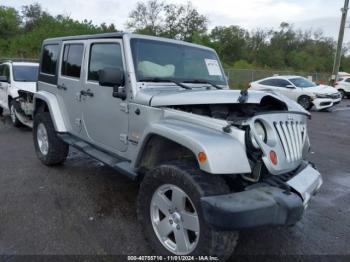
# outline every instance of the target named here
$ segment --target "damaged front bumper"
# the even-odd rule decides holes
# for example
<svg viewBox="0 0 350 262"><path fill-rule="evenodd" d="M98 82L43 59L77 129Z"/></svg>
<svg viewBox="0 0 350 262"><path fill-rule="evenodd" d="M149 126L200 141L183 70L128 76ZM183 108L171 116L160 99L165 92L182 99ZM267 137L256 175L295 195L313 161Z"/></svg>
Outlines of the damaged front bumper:
<svg viewBox="0 0 350 262"><path fill-rule="evenodd" d="M341 99L341 97L340 97L336 99L326 98L317 98L312 101L313 105L314 105L316 110L320 110L332 107L333 106L340 103Z"/></svg>
<svg viewBox="0 0 350 262"><path fill-rule="evenodd" d="M201 201L204 218L208 224L214 228L221 230L233 230L263 226L269 226L292 225L301 219L304 210L307 206L311 196L317 192L323 183L320 173L309 164L303 166L294 177L286 182L292 190L287 190L271 186L261 183L261 185L257 184L254 188L244 191L225 195L202 197Z"/></svg>

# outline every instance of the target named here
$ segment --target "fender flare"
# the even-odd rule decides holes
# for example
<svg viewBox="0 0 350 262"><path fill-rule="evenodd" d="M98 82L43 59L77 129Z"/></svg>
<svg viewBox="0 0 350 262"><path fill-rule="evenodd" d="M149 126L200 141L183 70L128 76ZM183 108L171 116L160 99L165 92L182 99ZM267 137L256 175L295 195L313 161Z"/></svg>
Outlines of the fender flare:
<svg viewBox="0 0 350 262"><path fill-rule="evenodd" d="M49 110L54 127L57 132L61 132L63 133L68 131L66 124L57 99L56 96L48 92L44 91L38 91L34 96L34 114L36 113L38 106L37 100L41 100L45 102Z"/></svg>
<svg viewBox="0 0 350 262"><path fill-rule="evenodd" d="M152 124L146 128L140 141L143 141L139 148L136 160L133 164L136 166L142 157L144 150L149 138L154 135L158 135L181 145L189 149L194 155L197 158L199 152L204 152L207 157L207 161L203 163L198 162L200 169L211 174L232 174L251 173L251 170L245 150L244 146L236 139L228 134L182 121L173 119L166 119Z"/></svg>

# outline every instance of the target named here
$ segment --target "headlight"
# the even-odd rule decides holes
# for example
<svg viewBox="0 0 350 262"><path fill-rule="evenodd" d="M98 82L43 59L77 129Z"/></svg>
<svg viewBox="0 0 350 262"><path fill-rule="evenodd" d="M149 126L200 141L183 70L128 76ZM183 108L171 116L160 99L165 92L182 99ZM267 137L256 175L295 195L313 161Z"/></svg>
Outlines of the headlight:
<svg viewBox="0 0 350 262"><path fill-rule="evenodd" d="M328 96L329 95L321 94L316 94L316 98L327 98Z"/></svg>
<svg viewBox="0 0 350 262"><path fill-rule="evenodd" d="M266 129L263 124L259 121L256 121L254 124L254 128L256 133L261 140L265 143L267 142L267 134ZM260 148L258 143L253 135L251 135L251 138L253 146L258 149L259 148Z"/></svg>

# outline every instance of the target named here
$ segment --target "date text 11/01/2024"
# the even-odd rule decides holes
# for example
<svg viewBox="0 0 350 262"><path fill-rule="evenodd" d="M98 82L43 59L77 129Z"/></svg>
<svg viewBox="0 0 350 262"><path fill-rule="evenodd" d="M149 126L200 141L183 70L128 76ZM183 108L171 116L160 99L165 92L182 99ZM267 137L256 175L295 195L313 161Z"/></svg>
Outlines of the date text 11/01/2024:
<svg viewBox="0 0 350 262"><path fill-rule="evenodd" d="M207 256L203 255L205 256L128 256L127 259L129 261L218 261L219 259L218 257L214 256Z"/></svg>

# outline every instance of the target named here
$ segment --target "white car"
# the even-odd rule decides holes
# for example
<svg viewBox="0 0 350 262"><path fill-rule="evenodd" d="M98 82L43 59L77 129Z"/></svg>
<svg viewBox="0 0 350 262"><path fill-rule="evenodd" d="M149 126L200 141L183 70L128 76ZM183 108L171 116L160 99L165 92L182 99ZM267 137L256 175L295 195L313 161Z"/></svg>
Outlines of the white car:
<svg viewBox="0 0 350 262"><path fill-rule="evenodd" d="M330 86L322 85L318 85L311 81L303 77L290 75L292 76L280 76L270 77L253 82L250 85L250 89L257 90L272 91L284 95L293 100L297 102L307 110L310 110L314 105L316 110L320 110L332 107L333 106L341 101L341 94L334 88Z"/></svg>
<svg viewBox="0 0 350 262"><path fill-rule="evenodd" d="M341 94L342 98L350 98L350 76L346 76L348 77L340 77L336 83L335 82L335 87Z"/></svg>
<svg viewBox="0 0 350 262"><path fill-rule="evenodd" d="M10 60L0 61L0 115L2 115L4 109L9 110L13 125L17 127L23 125L30 127L33 125L32 117L33 113L33 97L36 90L36 84L38 77L39 63Z"/></svg>

